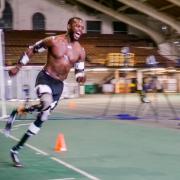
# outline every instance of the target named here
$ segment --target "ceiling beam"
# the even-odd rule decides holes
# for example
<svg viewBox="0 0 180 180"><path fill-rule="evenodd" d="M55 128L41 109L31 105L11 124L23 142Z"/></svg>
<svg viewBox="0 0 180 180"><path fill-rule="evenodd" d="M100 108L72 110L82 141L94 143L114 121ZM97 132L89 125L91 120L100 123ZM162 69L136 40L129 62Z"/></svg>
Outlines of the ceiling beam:
<svg viewBox="0 0 180 180"><path fill-rule="evenodd" d="M130 7L131 7L152 17L159 20L160 21L165 23L170 26L174 29L179 33L180 33L180 23L174 19L167 15L161 12L159 12L155 9L149 6L139 2L140 1L128 0L118 0L118 1L127 5Z"/></svg>
<svg viewBox="0 0 180 180"><path fill-rule="evenodd" d="M171 5L164 6L158 9L159 11L163 11L171 8L175 6L174 4L169 4Z"/></svg>
<svg viewBox="0 0 180 180"><path fill-rule="evenodd" d="M180 6L180 1L178 0L166 0L178 6Z"/></svg>
<svg viewBox="0 0 180 180"><path fill-rule="evenodd" d="M138 29L147 34L158 44L164 42L165 40L162 34L155 31L149 27L138 21L135 21L137 20L131 18L126 15L122 14L119 13L114 11L114 10L107 7L101 4L96 2L93 0L85 0L87 1L81 0L76 0L79 2L95 9L101 12L114 18Z"/></svg>
<svg viewBox="0 0 180 180"><path fill-rule="evenodd" d="M117 11L120 12L125 10L129 8L130 7L125 5L119 8L118 9ZM139 0L142 2L148 1L146 0Z"/></svg>

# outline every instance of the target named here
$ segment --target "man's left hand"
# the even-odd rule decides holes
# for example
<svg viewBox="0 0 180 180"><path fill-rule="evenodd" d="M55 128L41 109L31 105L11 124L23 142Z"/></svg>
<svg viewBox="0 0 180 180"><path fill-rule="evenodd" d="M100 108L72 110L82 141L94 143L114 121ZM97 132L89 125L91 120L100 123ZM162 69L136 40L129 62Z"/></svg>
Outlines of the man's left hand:
<svg viewBox="0 0 180 180"><path fill-rule="evenodd" d="M82 77L77 77L76 80L78 83L83 84L85 83L86 79L86 77L84 76L80 76Z"/></svg>

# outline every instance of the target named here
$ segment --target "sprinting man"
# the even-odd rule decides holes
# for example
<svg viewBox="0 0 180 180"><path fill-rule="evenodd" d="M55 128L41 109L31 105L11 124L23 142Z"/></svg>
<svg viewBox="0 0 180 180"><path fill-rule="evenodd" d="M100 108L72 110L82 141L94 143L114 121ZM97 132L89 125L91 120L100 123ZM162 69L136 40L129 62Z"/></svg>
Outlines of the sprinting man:
<svg viewBox="0 0 180 180"><path fill-rule="evenodd" d="M10 149L10 154L15 167L22 167L21 163L18 156L18 152L32 135L36 135L39 131L43 123L48 120L48 116L50 112L54 109L58 102L62 93L63 89L63 82L67 77L70 70L73 66L75 69L76 82L81 83L85 83L85 75L84 70L85 64L85 51L82 47L78 41L82 34L84 29L83 20L78 17L74 17L68 20L67 27L67 32L61 35L53 36L43 39L37 42L33 46L29 46L29 47L22 55L18 61L15 67L9 70L9 76L15 76L19 72L23 65L25 65L29 62L31 57L35 54L40 52L47 51L47 61L45 65L42 69L37 76L35 84L37 96L39 97L40 103L31 107L18 109L11 114L6 124L5 133L9 133L17 113L30 112L37 111L38 113L36 120L30 125L28 129L17 144Z"/></svg>

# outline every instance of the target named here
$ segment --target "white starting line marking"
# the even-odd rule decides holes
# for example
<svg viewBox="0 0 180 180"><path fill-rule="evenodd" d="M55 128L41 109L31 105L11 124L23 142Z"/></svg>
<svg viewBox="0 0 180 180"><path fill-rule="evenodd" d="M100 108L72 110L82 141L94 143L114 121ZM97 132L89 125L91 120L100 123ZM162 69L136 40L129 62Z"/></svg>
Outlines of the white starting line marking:
<svg viewBox="0 0 180 180"><path fill-rule="evenodd" d="M92 180L100 180L100 179L82 170L77 168L72 165L65 162L55 157L51 157L49 158L59 163L72 170ZM50 155L49 154L29 144L26 144L26 146L30 148L31 149L32 149L37 152L46 156ZM11 135L8 136L8 137L16 141L19 141L19 139ZM2 130L0 130L1 133L4 134ZM64 180L68 180L67 178Z"/></svg>
<svg viewBox="0 0 180 180"><path fill-rule="evenodd" d="M18 130L19 127L23 126L27 126L31 124L32 123L24 123L15 125L14 126L11 130L11 131Z"/></svg>
<svg viewBox="0 0 180 180"><path fill-rule="evenodd" d="M15 128L19 127L24 126L30 125L32 123L24 123L20 124L14 125Z"/></svg>
<svg viewBox="0 0 180 180"><path fill-rule="evenodd" d="M40 149L37 148L29 144L26 144L26 146L30 148L31 149L32 149L37 152L46 156L49 154L45 152L40 150ZM10 138L16 141L19 141L19 139L11 135L8 135L8 138ZM0 130L1 133L4 134L2 130Z"/></svg>

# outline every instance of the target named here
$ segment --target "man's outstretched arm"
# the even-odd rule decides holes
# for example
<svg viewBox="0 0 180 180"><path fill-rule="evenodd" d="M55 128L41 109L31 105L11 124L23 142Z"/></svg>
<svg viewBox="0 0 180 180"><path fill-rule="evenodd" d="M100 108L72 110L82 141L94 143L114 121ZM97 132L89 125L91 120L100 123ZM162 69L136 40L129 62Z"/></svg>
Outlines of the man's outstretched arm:
<svg viewBox="0 0 180 180"><path fill-rule="evenodd" d="M14 67L9 70L9 74L10 76L14 76L18 73L22 66L27 65L30 60L32 56L36 53L40 53L46 51L47 48L52 44L52 40L55 38L52 37L48 37L50 38L46 38L37 42L33 45L28 47L22 54L19 59L15 67Z"/></svg>

